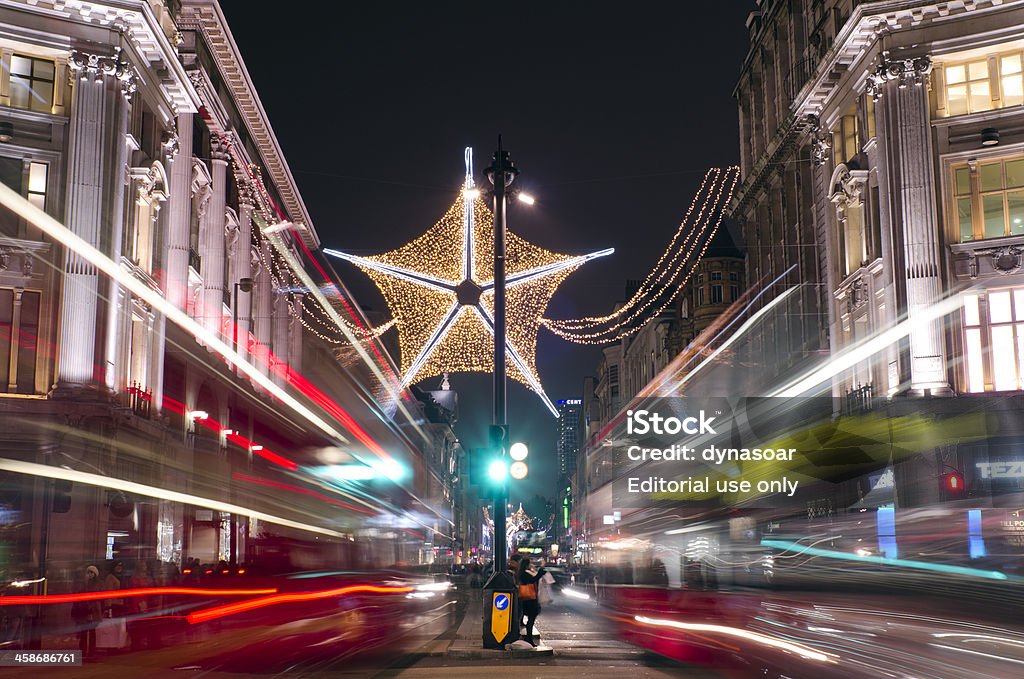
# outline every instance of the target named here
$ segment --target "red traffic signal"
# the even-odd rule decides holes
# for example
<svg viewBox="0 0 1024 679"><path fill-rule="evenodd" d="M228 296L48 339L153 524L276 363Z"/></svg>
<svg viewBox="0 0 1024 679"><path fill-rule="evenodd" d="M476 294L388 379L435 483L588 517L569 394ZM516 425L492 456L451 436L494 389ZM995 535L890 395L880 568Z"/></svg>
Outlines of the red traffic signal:
<svg viewBox="0 0 1024 679"><path fill-rule="evenodd" d="M941 475L941 486L943 490L949 496L964 495L967 489L964 477L960 472L949 472Z"/></svg>

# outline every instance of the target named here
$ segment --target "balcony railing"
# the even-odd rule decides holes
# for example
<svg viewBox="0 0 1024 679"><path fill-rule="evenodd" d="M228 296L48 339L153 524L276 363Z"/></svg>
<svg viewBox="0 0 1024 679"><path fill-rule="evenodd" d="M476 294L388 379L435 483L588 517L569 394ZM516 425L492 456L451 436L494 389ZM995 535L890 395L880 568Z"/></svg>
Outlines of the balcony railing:
<svg viewBox="0 0 1024 679"><path fill-rule="evenodd" d="M784 81L783 86L783 92L786 99L786 103L791 106L797 95L804 86L816 72L818 64L818 56L812 55L795 64Z"/></svg>
<svg viewBox="0 0 1024 679"><path fill-rule="evenodd" d="M134 415L147 419L151 419L152 409L152 390L148 389L143 389L137 382L133 382L127 390L127 394L128 406Z"/></svg>
<svg viewBox="0 0 1024 679"><path fill-rule="evenodd" d="M855 387L846 391L843 401L843 410L845 415L855 415L865 413L873 409L875 400L873 385L869 384Z"/></svg>

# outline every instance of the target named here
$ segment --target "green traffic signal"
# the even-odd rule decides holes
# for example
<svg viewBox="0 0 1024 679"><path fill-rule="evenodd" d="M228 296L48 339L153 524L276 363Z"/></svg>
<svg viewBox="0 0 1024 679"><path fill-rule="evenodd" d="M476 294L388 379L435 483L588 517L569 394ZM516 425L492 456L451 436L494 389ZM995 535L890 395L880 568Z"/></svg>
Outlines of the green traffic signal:
<svg viewBox="0 0 1024 679"><path fill-rule="evenodd" d="M503 459L496 459L491 462L488 468L488 475L490 479L496 482L504 482L508 474L508 465Z"/></svg>

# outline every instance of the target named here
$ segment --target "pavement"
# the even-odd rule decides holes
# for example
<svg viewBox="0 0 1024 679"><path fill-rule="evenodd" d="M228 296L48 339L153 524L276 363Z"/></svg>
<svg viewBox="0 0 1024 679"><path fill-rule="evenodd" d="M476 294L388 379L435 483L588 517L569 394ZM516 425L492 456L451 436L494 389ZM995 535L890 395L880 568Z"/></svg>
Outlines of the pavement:
<svg viewBox="0 0 1024 679"><path fill-rule="evenodd" d="M241 668L235 663L217 661L216 650L236 635L228 628L206 640L194 640L158 650L108 654L81 667L42 671L44 675L16 668L0 668L0 677L49 676L73 679L107 679L113 676L135 679L238 679L244 676L273 676L291 679L420 679L433 678L454 679L488 677L600 679L689 677L699 679L717 679L718 675L664 659L621 641L594 602L564 599L544 607L535 629L541 640L541 649L510 653L482 648L482 599L480 589L453 591L453 596L410 622L409 631L388 645L351 656L324 658L302 657L265 666ZM272 629L277 636L287 635L291 629L286 624Z"/></svg>

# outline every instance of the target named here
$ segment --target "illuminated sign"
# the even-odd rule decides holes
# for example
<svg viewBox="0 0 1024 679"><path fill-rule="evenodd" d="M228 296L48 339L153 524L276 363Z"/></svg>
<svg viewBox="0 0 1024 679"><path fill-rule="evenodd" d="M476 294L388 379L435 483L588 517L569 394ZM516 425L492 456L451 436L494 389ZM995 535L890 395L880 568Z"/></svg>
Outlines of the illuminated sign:
<svg viewBox="0 0 1024 679"><path fill-rule="evenodd" d="M581 399L563 399L559 400L559 404L572 405L581 405L582 401Z"/></svg>
<svg viewBox="0 0 1024 679"><path fill-rule="evenodd" d="M1009 462L976 463L976 467L979 471L981 478L985 479L998 478L1024 478L1024 462L1020 461L1013 461Z"/></svg>

